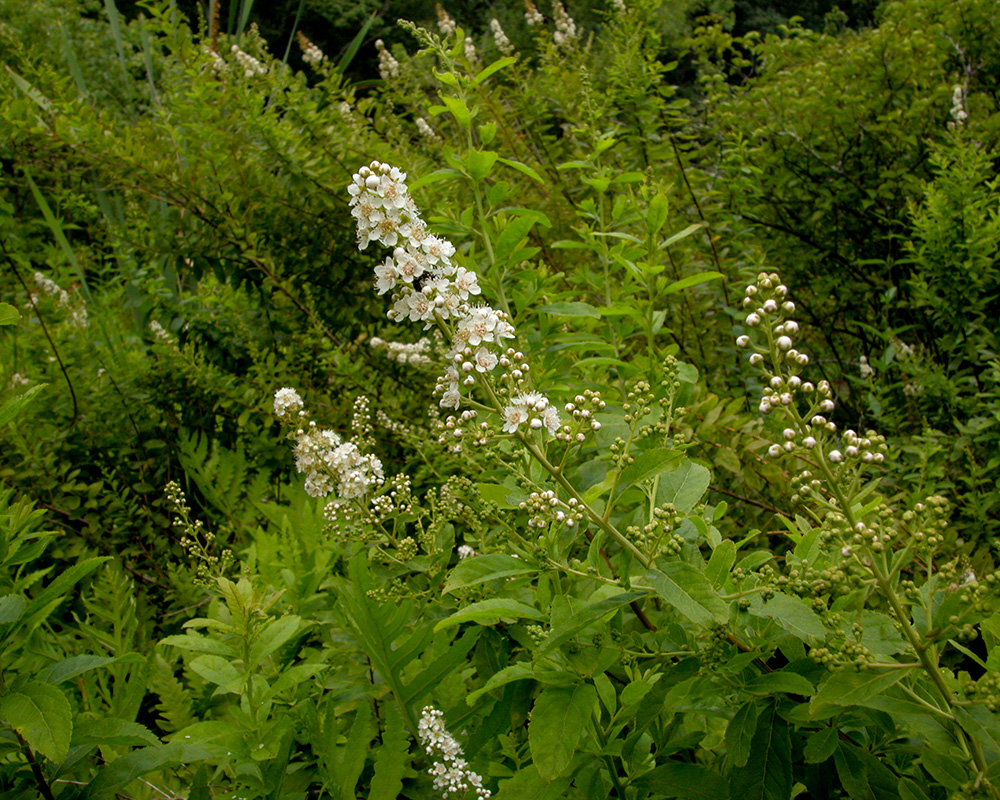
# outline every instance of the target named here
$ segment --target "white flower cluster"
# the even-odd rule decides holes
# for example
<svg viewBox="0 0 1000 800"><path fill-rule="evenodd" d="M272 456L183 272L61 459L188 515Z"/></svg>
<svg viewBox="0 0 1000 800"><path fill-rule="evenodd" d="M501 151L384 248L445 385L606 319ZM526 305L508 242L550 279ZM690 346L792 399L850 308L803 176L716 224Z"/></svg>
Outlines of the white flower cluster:
<svg viewBox="0 0 1000 800"><path fill-rule="evenodd" d="M476 551L471 546L467 545L461 545L457 547L457 554L460 560L476 556Z"/></svg>
<svg viewBox="0 0 1000 800"><path fill-rule="evenodd" d="M31 379L18 372L14 372L11 376L7 384L9 388L15 388L19 386L26 386L31 383Z"/></svg>
<svg viewBox="0 0 1000 800"><path fill-rule="evenodd" d="M361 497L385 481L381 461L375 456L362 454L356 444L344 441L333 431L317 427L315 422L311 421L299 428L291 435L296 441L294 449L297 471L306 474L305 489L311 497L324 497L335 492L340 499L350 500ZM276 392L274 400L274 414L283 422L290 423L297 420L303 423L308 415L299 394L293 388L282 388Z"/></svg>
<svg viewBox="0 0 1000 800"><path fill-rule="evenodd" d="M79 295L63 289L55 282L40 272L35 272L33 276L34 283L42 294L55 298L58 305L65 308L69 311L69 323L77 327L85 328L90 324L85 303ZM38 296L32 293L28 307L37 302Z"/></svg>
<svg viewBox="0 0 1000 800"><path fill-rule="evenodd" d="M233 44L231 50L238 64L244 71L245 77L252 77L266 74L268 70L267 66L263 64L253 56L240 49L238 45Z"/></svg>
<svg viewBox="0 0 1000 800"><path fill-rule="evenodd" d="M438 142L441 138L424 118L418 117L415 121L417 129L421 136L433 142Z"/></svg>
<svg viewBox="0 0 1000 800"><path fill-rule="evenodd" d="M621 14L625 14L627 11L627 7L624 0L612 0L612 5L616 13Z"/></svg>
<svg viewBox="0 0 1000 800"><path fill-rule="evenodd" d="M552 436L560 429L560 421L557 409L551 405L546 397L536 392L531 392L513 397L509 406L505 406L503 414L504 420L503 432L514 433L520 425L527 423L530 428L536 430L545 427Z"/></svg>
<svg viewBox="0 0 1000 800"><path fill-rule="evenodd" d="M436 3L436 10L438 17L438 27L443 37L448 37L455 32L457 26L454 20L447 13L440 3Z"/></svg>
<svg viewBox="0 0 1000 800"><path fill-rule="evenodd" d="M464 42L464 54L467 61L474 63L478 60L478 56L472 37L466 36Z"/></svg>
<svg viewBox="0 0 1000 800"><path fill-rule="evenodd" d="M482 786L482 777L468 769L468 765L463 756L463 749L445 727L442 712L428 705L423 710L418 726L418 736L421 744L429 755L439 755L443 757L443 762L435 762L429 772L434 778L434 788L442 793L443 798L473 788L478 798L491 798L491 792Z"/></svg>
<svg viewBox="0 0 1000 800"><path fill-rule="evenodd" d="M555 27L553 34L553 41L557 47L562 47L571 43L577 36L577 32L574 20L569 15L566 11L560 0L553 0L552 5L552 10Z"/></svg>
<svg viewBox="0 0 1000 800"><path fill-rule="evenodd" d="M952 100L952 104L950 114L953 120L949 125L949 128L962 127L968 118L968 113L966 108L964 88L960 85L956 85L953 89Z"/></svg>
<svg viewBox="0 0 1000 800"><path fill-rule="evenodd" d="M375 269L375 285L379 294L391 293L392 305L387 317L395 321L424 322L426 329L436 322L446 324L451 335L450 347L445 356L450 365L438 382L442 407L459 408L461 399L460 386L475 384L477 374L490 374L496 367L513 368L510 374L517 379L523 378L527 368L513 363L511 354L503 349L504 340L514 337L514 330L505 313L486 305L472 302L481 292L476 273L451 262L456 249L451 242L429 234L406 187L406 175L397 168L375 161L355 174L348 188L351 197L352 215L357 219L359 248L364 250L372 240L394 249L393 254ZM531 393L517 396L505 412L504 432L514 432L523 421L533 429L544 427L552 434L559 428L558 414L541 394Z"/></svg>
<svg viewBox="0 0 1000 800"><path fill-rule="evenodd" d="M500 51L507 55L513 52L513 46L503 30L498 20L494 18L490 20L490 26L494 39L495 44Z"/></svg>
<svg viewBox="0 0 1000 800"><path fill-rule="evenodd" d="M156 319L149 321L149 328L154 338L163 344L174 344L174 339L171 335Z"/></svg>
<svg viewBox="0 0 1000 800"><path fill-rule="evenodd" d="M527 25L531 27L544 24L544 17L535 5L532 0L525 0L526 13L524 14Z"/></svg>
<svg viewBox="0 0 1000 800"><path fill-rule="evenodd" d="M388 341L373 336L369 341L369 345L373 348L383 350L389 358L405 365L422 366L432 363L428 355L432 345L430 338L424 337L414 343L407 343Z"/></svg>
<svg viewBox="0 0 1000 800"><path fill-rule="evenodd" d="M300 32L298 34L298 40L303 53L302 57L304 62L310 64L319 64L324 60L325 56L321 49L312 42Z"/></svg>
<svg viewBox="0 0 1000 800"><path fill-rule="evenodd" d="M229 70L229 66L225 60L220 56L218 52L214 50L208 45L204 45L201 51L212 59L212 73L217 76L227 73Z"/></svg>
<svg viewBox="0 0 1000 800"><path fill-rule="evenodd" d="M383 40L377 38L375 45L378 54L379 66L379 72L382 79L387 81L399 77L399 63L387 49L384 44Z"/></svg>

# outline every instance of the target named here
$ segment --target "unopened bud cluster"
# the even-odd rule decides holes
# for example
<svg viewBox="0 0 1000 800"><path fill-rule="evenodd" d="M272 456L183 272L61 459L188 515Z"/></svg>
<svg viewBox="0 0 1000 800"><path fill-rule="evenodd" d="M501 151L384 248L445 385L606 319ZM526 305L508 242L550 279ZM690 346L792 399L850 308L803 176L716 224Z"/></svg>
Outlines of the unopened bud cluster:
<svg viewBox="0 0 1000 800"><path fill-rule="evenodd" d="M563 503L551 489L539 492L532 492L527 499L519 504L519 508L529 513L528 526L542 529L551 523L558 523L570 528L575 526L584 519L584 511L582 506L574 497Z"/></svg>

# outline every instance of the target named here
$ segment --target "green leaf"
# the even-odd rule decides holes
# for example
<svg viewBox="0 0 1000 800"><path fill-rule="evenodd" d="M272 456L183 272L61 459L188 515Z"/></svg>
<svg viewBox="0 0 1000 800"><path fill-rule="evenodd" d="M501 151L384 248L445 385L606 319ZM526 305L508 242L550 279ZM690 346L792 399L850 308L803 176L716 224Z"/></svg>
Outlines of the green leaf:
<svg viewBox="0 0 1000 800"><path fill-rule="evenodd" d="M699 625L709 625L726 622L729 617L729 607L719 596L705 576L688 563L681 561L660 561L660 569L653 569L646 572L644 579L652 588L655 593L689 620Z"/></svg>
<svg viewBox="0 0 1000 800"><path fill-rule="evenodd" d="M487 66L476 75L472 82L473 87L478 85L497 72L517 62L517 58L512 56L508 56L500 59Z"/></svg>
<svg viewBox="0 0 1000 800"><path fill-rule="evenodd" d="M253 668L278 649L296 634L300 626L301 618L294 615L289 615L278 619L269 621L257 632L249 655L250 661L249 668Z"/></svg>
<svg viewBox="0 0 1000 800"><path fill-rule="evenodd" d="M622 471L618 482L619 494L632 486L641 484L659 475L678 469L684 459L683 452L669 448L656 448L647 451L635 457L635 460Z"/></svg>
<svg viewBox="0 0 1000 800"><path fill-rule="evenodd" d="M0 624L5 624L15 622L20 618L27 603L24 597L17 595L6 595L0 598Z"/></svg>
<svg viewBox="0 0 1000 800"><path fill-rule="evenodd" d="M475 483L476 487L484 501L495 503L499 508L506 509L513 509L518 507L518 503L509 501L508 498L515 490L501 484L493 483Z"/></svg>
<svg viewBox="0 0 1000 800"><path fill-rule="evenodd" d="M662 292L662 294L671 294L704 283L724 278L724 274L717 272L704 272L681 279L670 284Z"/></svg>
<svg viewBox="0 0 1000 800"><path fill-rule="evenodd" d="M681 798L685 800L728 800L730 793L725 781L719 774L699 765L672 761L668 761L635 778L630 785L644 791L652 792L654 797L671 798Z"/></svg>
<svg viewBox="0 0 1000 800"><path fill-rule="evenodd" d="M467 558L459 562L448 577L442 590L444 594L492 580L537 572L538 570L522 560L503 554L490 554Z"/></svg>
<svg viewBox="0 0 1000 800"><path fill-rule="evenodd" d="M533 762L542 777L551 780L559 777L568 767L584 731L588 726L591 714L597 702L596 690L589 684L580 684L575 687L546 687L534 702L528 736Z"/></svg>
<svg viewBox="0 0 1000 800"><path fill-rule="evenodd" d="M527 618L542 621L546 621L546 615L534 607L522 602L507 598L493 598L471 604L448 617L439 621L434 628L435 632L470 621L483 625L492 625L504 618L510 618L514 619Z"/></svg>
<svg viewBox="0 0 1000 800"><path fill-rule="evenodd" d="M469 694L466 699L468 705L472 706L479 697L492 690L513 682L532 679L536 677L533 665L529 662L518 662L502 669L492 675L483 686Z"/></svg>
<svg viewBox="0 0 1000 800"><path fill-rule="evenodd" d="M441 683L443 679L464 664L466 657L480 637L483 629L478 627L467 629L460 640L455 642L441 655L408 682L399 700L405 705L412 705L422 698L424 694L430 692Z"/></svg>
<svg viewBox="0 0 1000 800"><path fill-rule="evenodd" d="M544 186L545 182L539 174L533 169L522 163L512 160L504 158L499 158L499 162L525 175L539 184Z"/></svg>
<svg viewBox="0 0 1000 800"><path fill-rule="evenodd" d="M646 217L646 224L650 235L655 236L666 222L669 206L667 198L662 192L658 192L652 199L649 204Z"/></svg>
<svg viewBox="0 0 1000 800"><path fill-rule="evenodd" d="M557 302L540 308L540 312L556 316L580 317L601 318L600 311L595 307L585 302Z"/></svg>
<svg viewBox="0 0 1000 800"><path fill-rule="evenodd" d="M815 638L820 640L826 636L826 629L820 616L805 604L804 600L777 592L773 597L766 602L762 608L751 612L757 616L773 619L782 629L801 639Z"/></svg>
<svg viewBox="0 0 1000 800"><path fill-rule="evenodd" d="M33 597L22 618L23 622L30 625L36 625L45 620L55 607L55 601L59 600L80 580L111 557L104 556L91 558L76 564L61 573L50 582L46 586L37 596Z"/></svg>
<svg viewBox="0 0 1000 800"><path fill-rule="evenodd" d="M730 795L741 800L789 800L792 788L792 770L790 737L787 724L778 716L774 703L769 703L767 707L759 716L756 729L750 744L750 753L746 766L742 769L733 771L730 780Z"/></svg>
<svg viewBox="0 0 1000 800"><path fill-rule="evenodd" d="M21 317L19 311L13 306L4 302L0 302L0 326L13 325L18 323Z"/></svg>
<svg viewBox="0 0 1000 800"><path fill-rule="evenodd" d="M737 549L734 543L728 539L721 542L713 551L705 571L706 577L717 590L722 587L735 561Z"/></svg>
<svg viewBox="0 0 1000 800"><path fill-rule="evenodd" d="M382 732L381 746L377 748L375 755L374 772L369 789L368 800L395 800L400 796L403 787L402 780L409 763L409 736L399 709L393 704L386 704L383 708L386 721Z"/></svg>
<svg viewBox="0 0 1000 800"><path fill-rule="evenodd" d="M374 731L372 723L370 703L364 702L358 708L347 739L347 746L338 749L337 778L340 785L340 797L351 798L357 796L356 790L357 784L365 765L366 758Z"/></svg>
<svg viewBox="0 0 1000 800"><path fill-rule="evenodd" d="M468 129L471 123L471 114L468 108L464 102L458 98L445 96L441 98L444 104L451 112L462 127Z"/></svg>
<svg viewBox="0 0 1000 800"><path fill-rule="evenodd" d="M756 729L759 712L755 701L750 701L739 708L726 729L725 738L726 747L730 758L734 766L739 767L745 766L749 757L751 743Z"/></svg>
<svg viewBox="0 0 1000 800"><path fill-rule="evenodd" d="M840 740L834 756L837 773L843 787L853 800L896 800L899 796L896 789L898 780L891 770L869 751Z"/></svg>
<svg viewBox="0 0 1000 800"><path fill-rule="evenodd" d="M702 498L707 490L711 480L711 472L706 468L690 460L685 460L675 469L662 476L660 480L657 495L657 502L660 506L665 503L672 503L681 514L690 513Z"/></svg>
<svg viewBox="0 0 1000 800"><path fill-rule="evenodd" d="M145 658L137 653L130 653L119 657L105 657L93 655L82 655L68 658L52 665L39 674L39 678L49 683L56 684L70 680L90 670L116 664L126 664L143 663Z"/></svg>
<svg viewBox="0 0 1000 800"><path fill-rule="evenodd" d="M97 719L77 718L72 740L73 746L100 745L132 746L157 745L161 742L149 729L139 723L108 717Z"/></svg>
<svg viewBox="0 0 1000 800"><path fill-rule="evenodd" d="M31 399L48 384L39 384L28 389L17 396L9 399L0 406L0 428L12 420L29 404Z"/></svg>
<svg viewBox="0 0 1000 800"><path fill-rule="evenodd" d="M550 781L542 777L535 765L530 764L516 772L512 778L500 782L498 791L494 800L563 800L566 796L572 781L570 777L560 778Z"/></svg>
<svg viewBox="0 0 1000 800"><path fill-rule="evenodd" d="M478 181L482 181L490 172L498 157L498 153L491 151L481 151L473 149L468 155L468 166L469 172L473 180Z"/></svg>
<svg viewBox="0 0 1000 800"><path fill-rule="evenodd" d="M904 800L931 800L928 796L916 782L908 778L904 778L900 780L898 787L900 796Z"/></svg>
<svg viewBox="0 0 1000 800"><path fill-rule="evenodd" d="M817 704L850 705L857 705L885 691L907 675L909 671L905 669L876 669L857 672L844 671L831 674L820 686L810 705L811 710Z"/></svg>
<svg viewBox="0 0 1000 800"><path fill-rule="evenodd" d="M58 765L67 759L73 728L73 716L70 704L64 693L53 685L36 680L27 680L20 688L11 690L0 698L0 718L20 735L31 749Z"/></svg>
<svg viewBox="0 0 1000 800"><path fill-rule="evenodd" d="M216 639L212 639L198 634L183 634L165 637L159 644L172 646L191 651L200 652L235 658L237 653L231 646Z"/></svg>
<svg viewBox="0 0 1000 800"><path fill-rule="evenodd" d="M540 214L529 213L511 217L505 221L497 239L494 254L495 259L498 264L505 264L517 250L519 245L529 233L535 224L547 222Z"/></svg>
<svg viewBox="0 0 1000 800"><path fill-rule="evenodd" d="M120 757L103 767L96 777L84 790L82 797L86 800L114 797L115 793L143 775L170 767L186 765L212 758L226 757L226 750L222 747L204 744L191 744L175 742L169 744L146 747L131 752Z"/></svg>
<svg viewBox="0 0 1000 800"><path fill-rule="evenodd" d="M815 694L815 689L810 681L801 675L791 672L781 671L757 675L746 684L745 690L754 694L764 694L785 693L809 696Z"/></svg>
<svg viewBox="0 0 1000 800"><path fill-rule="evenodd" d="M705 226L706 223L696 223L689 226L683 230L671 236L659 244L659 249L664 249L689 236Z"/></svg>
<svg viewBox="0 0 1000 800"><path fill-rule="evenodd" d="M620 607L647 596L646 592L628 592L605 598L589 604L576 611L570 618L552 631L534 654L536 658L546 654L605 616L615 613Z"/></svg>
<svg viewBox="0 0 1000 800"><path fill-rule="evenodd" d="M9 66L5 65L7 71L16 85L33 101L44 111L48 112L52 110L53 106L52 102L13 70Z"/></svg>
<svg viewBox="0 0 1000 800"><path fill-rule="evenodd" d="M825 762L833 755L837 748L839 740L837 727L827 727L810 734L803 751L806 763L812 764Z"/></svg>
<svg viewBox="0 0 1000 800"><path fill-rule="evenodd" d="M228 659L213 655L204 655L192 660L189 665L191 670L210 683L219 686L222 691L238 692L241 680L245 677L245 673L241 673Z"/></svg>

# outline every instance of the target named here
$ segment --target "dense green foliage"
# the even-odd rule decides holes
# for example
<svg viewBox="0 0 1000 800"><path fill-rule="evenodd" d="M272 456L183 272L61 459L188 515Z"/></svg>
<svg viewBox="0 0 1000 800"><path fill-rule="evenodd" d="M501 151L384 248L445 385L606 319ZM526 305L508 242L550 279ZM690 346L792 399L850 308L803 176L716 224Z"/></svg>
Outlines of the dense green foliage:
<svg viewBox="0 0 1000 800"><path fill-rule="evenodd" d="M1000 572L1000 179L997 174L1000 8L991 0L900 0L844 6L647 0L555 6L464 4L428 20L428 4L304 2L212 4L0 1L0 794L5 798L432 798L461 777L456 796L514 798L832 798L1000 798Z"/></svg>

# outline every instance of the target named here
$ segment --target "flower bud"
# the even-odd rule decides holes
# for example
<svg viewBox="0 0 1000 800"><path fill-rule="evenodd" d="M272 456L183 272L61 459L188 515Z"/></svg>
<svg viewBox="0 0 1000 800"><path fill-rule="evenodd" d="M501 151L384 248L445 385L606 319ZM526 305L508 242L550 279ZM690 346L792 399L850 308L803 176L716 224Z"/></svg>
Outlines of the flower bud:
<svg viewBox="0 0 1000 800"><path fill-rule="evenodd" d="M839 463L842 459L842 454L837 450L832 450L828 455L828 461L835 463Z"/></svg>
<svg viewBox="0 0 1000 800"><path fill-rule="evenodd" d="M780 350L787 351L792 345L792 338L785 336L780 336L777 341L777 345Z"/></svg>

